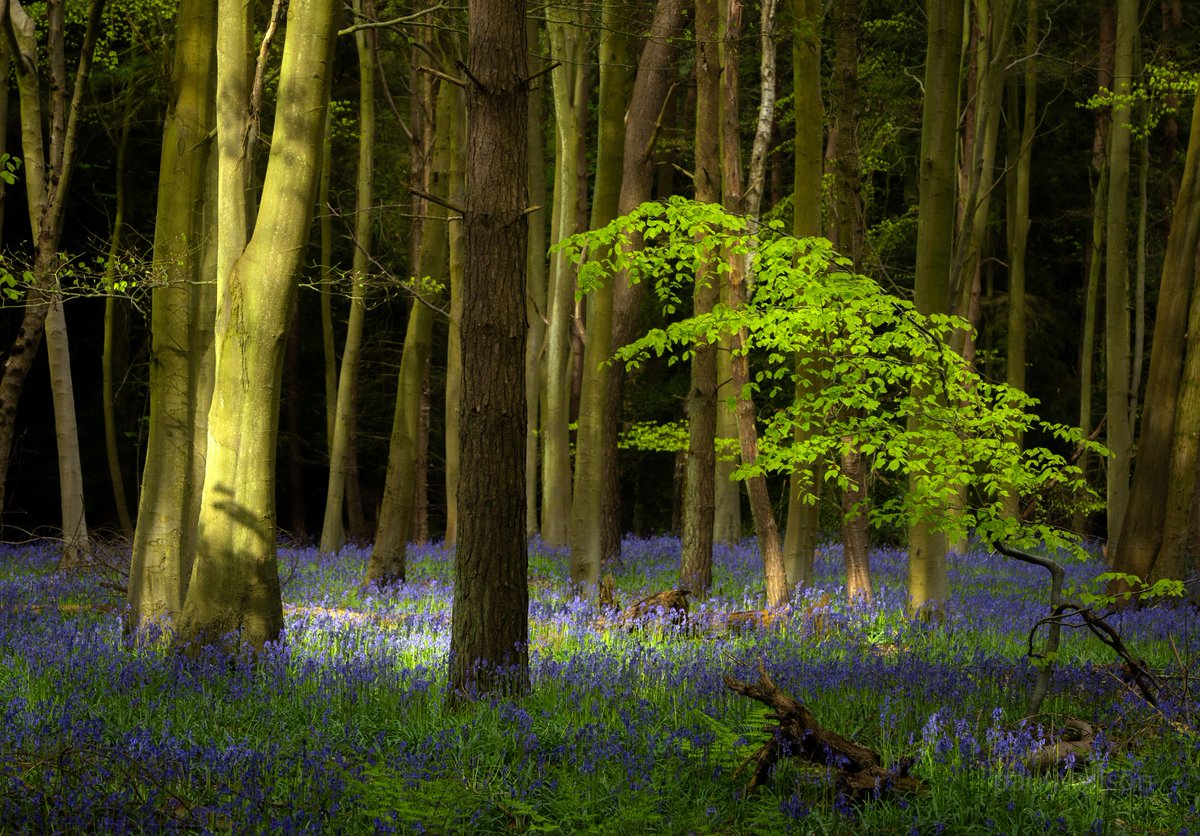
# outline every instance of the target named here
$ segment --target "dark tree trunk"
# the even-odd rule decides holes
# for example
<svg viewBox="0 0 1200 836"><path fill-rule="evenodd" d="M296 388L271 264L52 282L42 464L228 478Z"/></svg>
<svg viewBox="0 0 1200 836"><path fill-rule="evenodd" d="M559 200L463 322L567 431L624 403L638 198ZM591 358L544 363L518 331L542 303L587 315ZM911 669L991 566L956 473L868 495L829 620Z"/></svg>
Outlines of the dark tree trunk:
<svg viewBox="0 0 1200 836"><path fill-rule="evenodd" d="M466 181L465 258L461 336L463 379L460 434L461 476L458 493L459 526L449 668L449 691L453 702L489 690L521 691L528 688L528 607L525 488L525 419L524 351L527 327L524 283L527 243L526 182L527 58L523 0L470 0L467 96L468 131Z"/></svg>

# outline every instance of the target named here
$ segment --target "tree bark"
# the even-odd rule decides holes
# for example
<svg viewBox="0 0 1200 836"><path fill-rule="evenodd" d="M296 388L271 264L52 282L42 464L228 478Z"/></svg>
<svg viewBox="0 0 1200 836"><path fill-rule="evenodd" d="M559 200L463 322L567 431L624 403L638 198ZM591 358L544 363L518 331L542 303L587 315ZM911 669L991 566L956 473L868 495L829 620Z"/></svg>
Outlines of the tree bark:
<svg viewBox="0 0 1200 836"><path fill-rule="evenodd" d="M453 701L491 690L522 691L529 686L527 556L524 491L525 396L524 353L527 327L524 288L527 238L526 185L527 55L524 0L469 0L467 190L465 218L466 250L461 328L463 376L461 427L462 476L459 488L459 539L456 553L448 689Z"/></svg>

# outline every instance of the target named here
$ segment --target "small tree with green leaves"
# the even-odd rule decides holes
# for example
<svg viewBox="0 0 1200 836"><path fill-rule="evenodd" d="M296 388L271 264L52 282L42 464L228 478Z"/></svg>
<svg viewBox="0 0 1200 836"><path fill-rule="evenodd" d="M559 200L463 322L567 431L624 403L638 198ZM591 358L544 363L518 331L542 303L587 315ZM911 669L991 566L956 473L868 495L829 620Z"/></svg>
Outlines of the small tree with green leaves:
<svg viewBox="0 0 1200 836"><path fill-rule="evenodd" d="M624 270L632 282L650 281L667 315L679 312L697 265L719 253L747 255L753 263L754 287L747 304L736 309L720 303L710 312L679 319L619 350L615 357L633 367L654 355L668 355L671 363L690 358L697 344L740 332L746 335L741 351L750 352L756 371L738 398L787 396L787 403L764 420L757 459L742 462L735 476L744 479L759 473L786 474L821 462L825 479L844 489L854 487L840 468L842 450L853 444L869 459L869 473L890 477L908 488L865 509L874 526L924 523L953 537L971 533L983 543L1083 552L1077 537L1052 525L1044 513L1019 521L1004 513L1004 499L1010 490L1027 499L1060 490L1082 499L1090 493L1081 472L1057 453L1041 447L1023 449L1013 440L1036 430L1070 445L1107 452L1074 428L1045 422L1032 412L1037 400L1014 388L984 380L951 346L954 333L970 326L958 317L920 314L912 303L887 293L874 280L852 272L826 239L790 237L773 224L754 229L746 218L725 212L720 206L674 198L664 203L648 203L600 229L574 236L562 245L580 265L580 292L588 292ZM970 500L962 515L943 512L964 488ZM641 248L629 246L635 235L645 239ZM796 426L806 430L797 441Z"/></svg>

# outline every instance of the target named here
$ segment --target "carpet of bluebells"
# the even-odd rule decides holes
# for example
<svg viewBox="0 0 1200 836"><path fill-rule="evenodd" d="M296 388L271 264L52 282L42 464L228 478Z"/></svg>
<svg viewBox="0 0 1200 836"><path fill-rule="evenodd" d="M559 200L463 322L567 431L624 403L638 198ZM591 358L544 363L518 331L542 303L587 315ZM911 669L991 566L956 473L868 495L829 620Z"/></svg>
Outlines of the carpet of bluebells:
<svg viewBox="0 0 1200 836"><path fill-rule="evenodd" d="M1037 669L1025 654L1028 630L1048 609L1043 570L981 553L952 558L953 597L940 622L904 616L905 553L878 549L871 562L878 600L871 608L843 603L838 547L823 549L816 582L785 615L762 628L732 635L705 627L683 630L652 624L635 630L606 626L593 604L569 597L564 555L534 543L530 561L532 693L517 699L487 699L451 714L444 707L453 557L436 545L410 551L409 584L385 590L364 587L365 551L320 557L312 549L280 549L287 624L285 640L257 658L176 654L162 635L126 636L119 597L92 573L59 574L50 547L0 550L0 832L679 833L1200 833L1200 744L1197 693L1184 678L1200 651L1200 617L1190 606L1152 607L1110 618L1128 645L1170 684L1154 709L1124 684L1113 652L1081 631L1066 631L1048 700L1037 718L1023 717ZM765 738L766 708L725 688L723 674L755 681L760 663L781 689L806 703L823 725L878 751L888 765L910 757L925 792L850 803L835 794L828 770L785 759L767 784L747 797L741 765ZM750 543L717 551L714 596L696 608L699 623L719 622L718 613L762 606L761 566ZM615 577L623 604L676 584L678 540L628 540ZM1030 774L1022 760L1068 718L1084 719L1099 730L1091 757L1048 774ZM1079 586L1104 569L1097 563L1070 567L1071 581Z"/></svg>

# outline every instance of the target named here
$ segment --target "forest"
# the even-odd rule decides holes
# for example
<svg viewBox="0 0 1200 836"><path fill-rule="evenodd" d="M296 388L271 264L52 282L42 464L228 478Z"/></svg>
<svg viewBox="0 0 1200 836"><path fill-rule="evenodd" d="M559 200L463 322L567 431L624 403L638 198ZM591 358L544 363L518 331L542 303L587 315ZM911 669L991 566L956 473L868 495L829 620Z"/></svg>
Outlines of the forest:
<svg viewBox="0 0 1200 836"><path fill-rule="evenodd" d="M1200 631L1200 27L1184 0L758 0L384 2L315 0L5 0L0 23L0 321L0 708L0 831L565 832L1200 832L1200 706L1194 686Z"/></svg>

